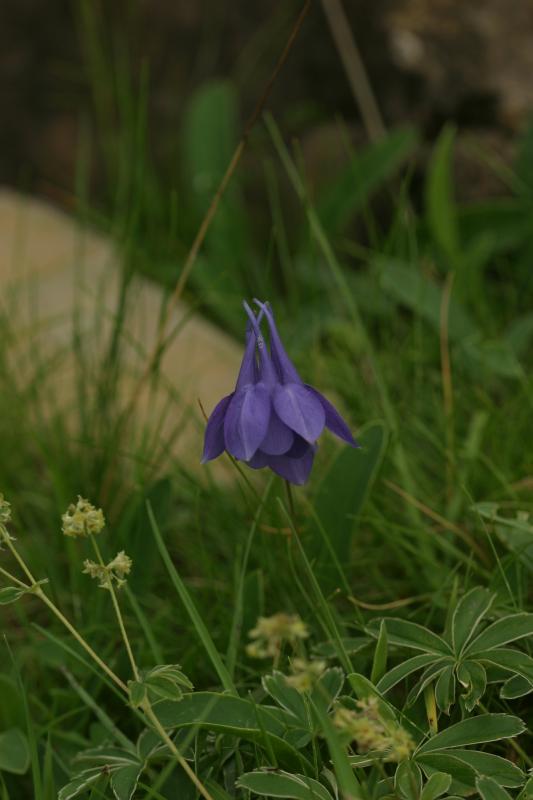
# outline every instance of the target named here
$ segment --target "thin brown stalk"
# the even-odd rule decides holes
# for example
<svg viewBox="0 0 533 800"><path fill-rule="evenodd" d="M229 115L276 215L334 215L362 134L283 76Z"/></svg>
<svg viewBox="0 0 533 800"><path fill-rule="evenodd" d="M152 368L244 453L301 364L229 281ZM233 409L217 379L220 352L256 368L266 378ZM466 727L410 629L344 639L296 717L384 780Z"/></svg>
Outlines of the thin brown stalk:
<svg viewBox="0 0 533 800"><path fill-rule="evenodd" d="M369 139L374 140L381 138L385 135L386 130L367 72L344 9L341 0L322 0L322 5L337 49L343 64L349 83L363 120Z"/></svg>
<svg viewBox="0 0 533 800"><path fill-rule="evenodd" d="M486 553L470 535L469 533L440 515L428 506L406 492L399 486L385 478L384 484L390 489L396 493L409 503L438 524L443 528L453 533L464 541L482 560L486 565L488 562Z"/></svg>
<svg viewBox="0 0 533 800"><path fill-rule="evenodd" d="M220 202L242 157L252 131L268 100L274 85L286 61L309 10L311 0L306 0L294 24L283 50L265 87L252 113L245 124L242 135L204 217L192 244L176 285L162 314L157 339L146 368L141 378L141 384L150 376L154 367L158 362L166 345L165 335L169 319L172 312L182 295L208 231L217 211Z"/></svg>
<svg viewBox="0 0 533 800"><path fill-rule="evenodd" d="M443 401L446 431L446 468L448 496L452 493L454 456L454 424L453 420L454 410L454 403L452 373L449 345L449 310L455 272L450 271L447 276L443 290L440 311L440 349Z"/></svg>

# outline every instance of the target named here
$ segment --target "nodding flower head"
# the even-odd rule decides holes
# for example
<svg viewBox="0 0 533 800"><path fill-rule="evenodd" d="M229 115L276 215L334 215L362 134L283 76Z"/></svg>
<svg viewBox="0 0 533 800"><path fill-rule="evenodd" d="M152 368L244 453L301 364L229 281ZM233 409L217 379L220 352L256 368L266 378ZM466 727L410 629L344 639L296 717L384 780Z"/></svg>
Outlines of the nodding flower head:
<svg viewBox="0 0 533 800"><path fill-rule="evenodd" d="M216 458L225 451L254 469L268 467L291 483L303 484L308 480L317 447L316 441L326 427L351 446L357 446L348 426L332 404L315 389L303 382L287 354L278 333L272 311L268 304L255 300L259 312L255 314L245 301L244 306L248 319L245 350L234 392L224 398L217 404L207 422L202 463ZM264 317L268 325L270 349L266 344L260 328Z"/></svg>

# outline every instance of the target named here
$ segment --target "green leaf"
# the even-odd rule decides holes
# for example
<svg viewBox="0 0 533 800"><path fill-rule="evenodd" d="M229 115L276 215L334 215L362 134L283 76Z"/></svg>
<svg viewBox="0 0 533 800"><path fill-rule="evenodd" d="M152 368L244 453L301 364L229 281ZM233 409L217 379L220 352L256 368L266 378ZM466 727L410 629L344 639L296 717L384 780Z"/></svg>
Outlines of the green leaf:
<svg viewBox="0 0 533 800"><path fill-rule="evenodd" d="M0 771L22 775L28 770L30 763L30 754L27 739L24 733L16 727L7 731L0 733Z"/></svg>
<svg viewBox="0 0 533 800"><path fill-rule="evenodd" d="M149 691L150 698L155 702L160 699L179 701L183 696L183 692L181 688L173 682L169 681L164 678L154 678L147 682L146 685Z"/></svg>
<svg viewBox="0 0 533 800"><path fill-rule="evenodd" d="M130 702L133 707L140 707L146 698L146 686L142 682L134 680L130 680L128 683L128 690L129 694Z"/></svg>
<svg viewBox="0 0 533 800"><path fill-rule="evenodd" d="M450 786L452 780L451 775L441 772L435 772L430 777L423 789L421 795L421 800L434 800L447 792Z"/></svg>
<svg viewBox="0 0 533 800"><path fill-rule="evenodd" d="M476 659L482 662L511 671L515 672L525 678L526 680L533 681L533 659L526 654L510 648L495 648L484 652L480 652L475 654Z"/></svg>
<svg viewBox="0 0 533 800"><path fill-rule="evenodd" d="M373 642L372 638L360 636L358 637L341 637L340 641L343 648L348 655L353 655L368 647ZM338 644L335 642L322 642L312 648L315 655L325 658L333 658L337 656L338 650Z"/></svg>
<svg viewBox="0 0 533 800"><path fill-rule="evenodd" d="M314 713L319 723L326 741L338 783L340 794L346 800L360 800L363 795L360 785L354 773L351 765L337 732L328 716L321 707L314 704L310 701Z"/></svg>
<svg viewBox="0 0 533 800"><path fill-rule="evenodd" d="M340 566L349 563L353 536L357 521L381 463L385 449L387 437L385 427L382 423L375 423L363 429L358 437L361 448L342 447L318 489L314 504L320 527L315 522L309 542L309 552L316 561L317 567L317 576L323 589L327 591L335 589L339 584L339 568L335 563L335 558Z"/></svg>
<svg viewBox="0 0 533 800"><path fill-rule="evenodd" d="M388 645L387 638L387 630L384 620L382 620L378 638L375 649L371 674L371 680L375 685L384 674L386 669Z"/></svg>
<svg viewBox="0 0 533 800"><path fill-rule="evenodd" d="M487 742L518 736L526 729L522 720L517 717L501 713L485 714L463 720L451 726L445 730L437 734L423 744L419 749L418 753L428 753L446 749Z"/></svg>
<svg viewBox="0 0 533 800"><path fill-rule="evenodd" d="M377 683L376 688L383 694L388 691L411 674L427 666L435 661L437 657L432 654L427 654L423 653L412 657L403 662L392 669Z"/></svg>
<svg viewBox="0 0 533 800"><path fill-rule="evenodd" d="M470 712L477 705L484 694L486 689L487 679L486 671L482 665L476 661L467 660L458 666L457 675L459 682L468 690L463 695L463 699L466 709Z"/></svg>
<svg viewBox="0 0 533 800"><path fill-rule="evenodd" d="M504 699L515 699L527 695L533 691L533 683L520 675L514 675L505 682L500 691L500 697Z"/></svg>
<svg viewBox="0 0 533 800"><path fill-rule="evenodd" d="M311 699L314 704L322 707L324 711L328 711L336 700L341 691L344 684L345 678L344 672L339 667L333 667L325 671L320 677L313 688L311 695Z"/></svg>
<svg viewBox="0 0 533 800"><path fill-rule="evenodd" d="M494 600L495 595L483 588L479 587L475 587L464 595L457 605L453 615L452 626L452 644L455 654L459 657L467 643L475 633L480 622L488 611Z"/></svg>
<svg viewBox="0 0 533 800"><path fill-rule="evenodd" d="M366 148L353 159L351 163L331 185L322 190L317 207L317 213L326 232L330 235L341 231L357 211L363 208L371 193L396 170L399 165L409 156L417 142L417 136L414 129L397 130L380 139Z"/></svg>
<svg viewBox="0 0 533 800"><path fill-rule="evenodd" d="M271 675L267 675L262 678L262 685L266 692L283 708L295 716L298 721L306 727L309 727L309 721L305 703L301 693L289 685L286 681L285 675L278 671L274 671Z"/></svg>
<svg viewBox="0 0 533 800"><path fill-rule="evenodd" d="M474 770L459 759L454 756L454 751L448 752L439 752L416 755L416 761L419 763L426 775L430 776L437 773L445 773L452 777L452 782L449 789L450 792L460 794L471 794L471 790L475 785L476 774Z"/></svg>
<svg viewBox="0 0 533 800"><path fill-rule="evenodd" d="M393 299L430 324L436 333L440 332L442 299L443 291L442 287L424 274L413 267L397 259L382 258L374 260L374 265L378 272L381 288ZM450 341L460 343L475 337L479 337L479 332L474 322L459 301L452 297L449 302L448 323L448 332Z"/></svg>
<svg viewBox="0 0 533 800"><path fill-rule="evenodd" d="M455 699L455 685L454 666L452 663L442 671L436 683L435 690L435 699L440 710L449 715L450 708Z"/></svg>
<svg viewBox="0 0 533 800"><path fill-rule="evenodd" d="M255 771L242 775L236 782L237 788L245 789L259 795L280 798L290 798L294 800L333 800L329 791L317 781L303 775L289 773L281 771L270 772L264 771Z"/></svg>
<svg viewBox="0 0 533 800"><path fill-rule="evenodd" d="M28 592L25 589L13 586L8 586L0 589L0 605L6 605L14 602Z"/></svg>
<svg viewBox="0 0 533 800"><path fill-rule="evenodd" d="M272 749L282 763L289 767L309 765L305 757L283 738L290 728L295 728L294 716L277 707L256 705L250 701L227 694L218 694L210 692L197 692L193 694L187 694L178 702L163 700L155 705L154 710L164 728L182 728L187 727L210 730L254 742L268 749Z"/></svg>
<svg viewBox="0 0 533 800"><path fill-rule="evenodd" d="M435 240L454 265L460 249L458 225L456 215L456 207L453 196L452 180L453 152L456 131L453 126L447 125L443 129L436 143L431 159L427 175L426 188L426 209L429 226Z"/></svg>
<svg viewBox="0 0 533 800"><path fill-rule="evenodd" d="M364 675L357 673L350 673L347 678L356 696L359 700L363 700L372 697L378 698L378 710L380 715L383 719L393 723L397 723L397 718L395 710L387 701L382 698L380 693L374 685Z"/></svg>
<svg viewBox="0 0 533 800"><path fill-rule="evenodd" d="M491 778L485 777L479 777L476 782L476 786L482 800L511 800L509 793L499 785L496 781Z"/></svg>
<svg viewBox="0 0 533 800"><path fill-rule="evenodd" d="M389 644L393 644L434 654L448 656L452 655L452 651L447 642L439 636L428 629L416 623L396 618L383 618L386 627ZM369 632L374 633L377 624L382 624L376 620L372 620L368 627Z"/></svg>
<svg viewBox="0 0 533 800"><path fill-rule="evenodd" d="M522 790L517 797L516 800L530 800L533 796L533 776L527 780L525 785Z"/></svg>
<svg viewBox="0 0 533 800"><path fill-rule="evenodd" d="M470 657L479 652L499 647L506 644L529 636L533 636L533 613L520 613L501 618L490 625L468 645L466 652Z"/></svg>
<svg viewBox="0 0 533 800"><path fill-rule="evenodd" d="M521 769L505 758L492 754L475 750L471 750L453 749L453 755L473 769L480 775L492 778L497 781L500 785L507 787L517 787L522 785L525 778L525 776Z"/></svg>
<svg viewBox="0 0 533 800"><path fill-rule="evenodd" d="M58 792L58 800L71 800L89 789L102 776L102 772L100 768L86 770L78 775Z"/></svg>
<svg viewBox="0 0 533 800"><path fill-rule="evenodd" d="M111 784L116 800L131 800L135 792L142 770L142 766L136 765L131 765L120 768L113 772L111 779Z"/></svg>
<svg viewBox="0 0 533 800"><path fill-rule="evenodd" d="M396 770L394 781L396 791L407 800L418 800L422 787L422 775L419 766L414 761L405 760L399 764Z"/></svg>
<svg viewBox="0 0 533 800"><path fill-rule="evenodd" d="M152 531L162 559L166 567L173 585L183 604L195 628L199 638L213 666L224 689L234 695L238 694L232 679L214 643L212 638L191 597L181 577L178 573L169 554L155 518L151 504L147 503L147 509Z"/></svg>
<svg viewBox="0 0 533 800"><path fill-rule="evenodd" d="M415 685L408 694L407 701L407 705L410 706L414 704L422 692L445 671L449 667L454 665L451 657L445 657L435 661L426 668Z"/></svg>

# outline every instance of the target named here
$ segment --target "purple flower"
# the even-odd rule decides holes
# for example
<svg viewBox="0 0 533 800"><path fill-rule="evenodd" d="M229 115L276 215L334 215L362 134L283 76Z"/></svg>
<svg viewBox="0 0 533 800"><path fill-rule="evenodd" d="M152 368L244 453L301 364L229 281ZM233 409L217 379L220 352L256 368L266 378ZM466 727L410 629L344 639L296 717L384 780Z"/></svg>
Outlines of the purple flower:
<svg viewBox="0 0 533 800"><path fill-rule="evenodd" d="M346 423L331 403L313 387L303 383L282 345L269 304L254 300L259 309L257 317L245 301L244 307L248 316L245 351L234 392L220 400L207 422L202 463L216 458L225 450L235 458L244 462L253 469L268 467L291 483L304 484L309 476L317 447L316 441L326 427L351 446L358 446ZM269 327L270 350L266 346L260 327L265 316Z"/></svg>

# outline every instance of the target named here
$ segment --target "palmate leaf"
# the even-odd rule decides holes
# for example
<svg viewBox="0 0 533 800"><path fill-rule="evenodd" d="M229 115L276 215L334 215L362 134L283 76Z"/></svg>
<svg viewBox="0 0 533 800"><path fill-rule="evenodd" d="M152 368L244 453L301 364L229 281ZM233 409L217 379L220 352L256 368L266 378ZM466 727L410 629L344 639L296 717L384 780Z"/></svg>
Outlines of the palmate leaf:
<svg viewBox="0 0 533 800"><path fill-rule="evenodd" d="M255 771L242 775L236 782L236 787L246 789L258 795L276 798L288 798L292 800L333 800L332 796L328 790L317 781L306 776L279 771Z"/></svg>
<svg viewBox="0 0 533 800"><path fill-rule="evenodd" d="M520 735L526 728L522 720L515 716L501 713L488 713L466 719L451 726L427 740L418 749L418 754L425 754L470 745L500 740Z"/></svg>
<svg viewBox="0 0 533 800"><path fill-rule="evenodd" d="M496 596L485 589L481 587L475 587L466 593L457 605L453 615L451 636L453 649L456 655L460 656L464 648L470 639L475 635L477 627L490 608Z"/></svg>
<svg viewBox="0 0 533 800"><path fill-rule="evenodd" d="M285 738L291 733L301 733L307 735L308 731L302 729L295 720L294 716L278 707L258 705L248 700L230 695L211 692L198 692L191 694L187 694L178 702L163 700L155 705L154 709L162 725L167 728L187 728L206 729L251 741L275 753L282 766L312 768L306 758Z"/></svg>
<svg viewBox="0 0 533 800"><path fill-rule="evenodd" d="M135 753L122 748L104 745L100 747L88 749L77 756L75 761L85 763L85 769L76 776L63 788L59 794L58 800L68 800L77 796L98 780L100 776L109 775L111 786L116 800L131 800L145 765L144 760L140 759Z"/></svg>

